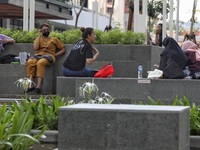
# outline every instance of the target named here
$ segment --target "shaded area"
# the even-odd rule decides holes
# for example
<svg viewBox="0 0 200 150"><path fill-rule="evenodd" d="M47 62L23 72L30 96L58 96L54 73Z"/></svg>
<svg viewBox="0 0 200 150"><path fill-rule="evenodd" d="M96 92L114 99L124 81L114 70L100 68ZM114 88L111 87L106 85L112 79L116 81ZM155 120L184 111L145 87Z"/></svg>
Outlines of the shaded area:
<svg viewBox="0 0 200 150"><path fill-rule="evenodd" d="M35 19L65 19L70 20L72 19L72 15L71 6L65 3L57 2L53 2L46 0L42 0L38 1L36 0L35 3ZM10 1L6 0L1 0L0 3L0 18L10 18L19 19L23 19L23 2L20 1L22 0L15 0L15 2Z"/></svg>

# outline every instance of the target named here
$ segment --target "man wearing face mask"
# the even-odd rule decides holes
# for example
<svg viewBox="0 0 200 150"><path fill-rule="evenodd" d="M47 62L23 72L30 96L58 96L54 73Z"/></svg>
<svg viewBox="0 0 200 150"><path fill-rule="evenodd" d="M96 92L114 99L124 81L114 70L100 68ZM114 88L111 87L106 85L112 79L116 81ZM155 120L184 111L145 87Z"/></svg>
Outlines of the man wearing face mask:
<svg viewBox="0 0 200 150"><path fill-rule="evenodd" d="M27 75L28 78L32 80L33 80L33 78L37 77L37 84L35 88L34 85L30 85L30 86L26 92L36 91L36 93L41 93L41 91L42 81L44 76L45 70L45 66L51 66L56 61L56 57L65 53L64 45L60 40L55 37L51 37L49 36L51 31L49 25L45 23L46 24L42 24L39 29L39 34L37 38L35 39L34 44L35 56L29 58L26 65Z"/></svg>

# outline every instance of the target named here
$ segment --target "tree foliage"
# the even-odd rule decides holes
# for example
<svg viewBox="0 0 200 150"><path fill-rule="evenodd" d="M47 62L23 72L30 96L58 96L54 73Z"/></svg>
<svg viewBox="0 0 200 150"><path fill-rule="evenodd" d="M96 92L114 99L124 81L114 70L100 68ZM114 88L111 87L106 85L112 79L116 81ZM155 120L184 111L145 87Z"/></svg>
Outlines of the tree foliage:
<svg viewBox="0 0 200 150"><path fill-rule="evenodd" d="M151 32L152 28L152 27L158 19L159 14L160 15L162 16L163 12L163 4L162 0L149 0L147 8L148 10L148 32ZM129 4L129 10L131 11L128 11L132 13L134 12L133 8L135 7L131 5L133 4L134 6L134 0L127 0L127 1ZM167 0L167 10L166 12L168 15L169 11L169 0ZM142 1L140 0L140 10L142 13ZM129 25L129 29L131 25L129 23L128 27ZM133 15L131 14L129 13L129 15ZM128 18L130 19L133 17L129 18L131 17ZM128 22L130 22L129 20ZM162 20L162 17L161 18ZM132 21L131 22L132 24Z"/></svg>
<svg viewBox="0 0 200 150"><path fill-rule="evenodd" d="M153 27L158 20L158 16L161 15L161 19L160 17L161 21L163 18L162 19L163 11L163 4L162 0L150 0L148 3L148 35L151 31L152 32ZM167 0L166 16L169 12L169 8L170 6L169 4L169 0Z"/></svg>

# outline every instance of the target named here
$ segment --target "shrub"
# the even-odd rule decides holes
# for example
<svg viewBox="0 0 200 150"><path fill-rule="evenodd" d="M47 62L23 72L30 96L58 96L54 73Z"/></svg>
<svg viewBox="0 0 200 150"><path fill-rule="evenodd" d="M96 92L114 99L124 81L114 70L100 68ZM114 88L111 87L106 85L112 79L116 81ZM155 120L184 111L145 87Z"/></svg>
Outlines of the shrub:
<svg viewBox="0 0 200 150"><path fill-rule="evenodd" d="M35 39L38 35L38 31L36 29L32 31L26 31L14 30L11 36L12 38L16 40L16 43L33 43Z"/></svg>
<svg viewBox="0 0 200 150"><path fill-rule="evenodd" d="M42 129L39 133L32 137L31 135L30 137L30 132L32 128L34 119L34 117L30 112L30 108L28 111L24 111L19 109L11 109L11 107L6 108L6 104L4 104L4 105L0 107L0 149L7 150L12 150L10 149L19 150L24 150L30 147L33 143L38 142L40 141L36 140L42 135L45 130L45 128Z"/></svg>
<svg viewBox="0 0 200 150"><path fill-rule="evenodd" d="M122 36L122 32L119 30L109 30L108 32L104 32L101 36L101 40L102 44L118 44L120 41Z"/></svg>
<svg viewBox="0 0 200 150"><path fill-rule="evenodd" d="M95 44L134 44L138 45L141 44L145 44L145 40L146 38L144 33L135 33L131 31L122 32L118 29L114 29L107 32L104 32L100 30L96 29L95 31L96 35L96 39ZM0 33L11 37L16 40L16 43L33 43L36 38L38 35L38 31L39 30L35 29L32 31L27 31L15 30L0 28ZM82 32L79 30L81 29L73 29L65 31L61 32L57 31L52 31L50 35L53 37L56 37L66 44L72 44L76 42L78 40L82 38Z"/></svg>
<svg viewBox="0 0 200 150"><path fill-rule="evenodd" d="M82 31L81 33L80 29L71 29L73 30L69 30L62 32L63 40L64 43L69 44L73 44L74 43L82 37Z"/></svg>
<svg viewBox="0 0 200 150"><path fill-rule="evenodd" d="M22 99L22 102L19 106L17 103L13 102L12 106L13 110L22 110L26 112L30 111L31 109L30 114L34 116L34 120L32 129L37 129L39 130L45 127L48 130L58 130L58 108L61 106L73 105L73 101L70 101L69 98L65 99L58 96L51 96L43 97L42 94L37 102L33 102L30 98L26 98L28 97Z"/></svg>
<svg viewBox="0 0 200 150"><path fill-rule="evenodd" d="M96 29L98 30L95 30L96 37L95 44L99 44L102 43L101 38L101 37L104 32L100 30Z"/></svg>
<svg viewBox="0 0 200 150"><path fill-rule="evenodd" d="M138 45L145 44L145 38L146 40L145 35L146 34L140 33L135 33L131 31L126 31L128 32L123 32L123 34L120 42L122 43L120 44L133 44Z"/></svg>

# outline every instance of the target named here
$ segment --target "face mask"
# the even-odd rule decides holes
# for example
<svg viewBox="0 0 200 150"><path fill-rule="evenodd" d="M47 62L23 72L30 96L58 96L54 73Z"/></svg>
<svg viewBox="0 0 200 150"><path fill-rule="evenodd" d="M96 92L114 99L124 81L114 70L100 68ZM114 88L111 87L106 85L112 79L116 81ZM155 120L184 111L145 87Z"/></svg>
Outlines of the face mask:
<svg viewBox="0 0 200 150"><path fill-rule="evenodd" d="M49 31L45 31L43 34L43 36L48 37L50 33Z"/></svg>

